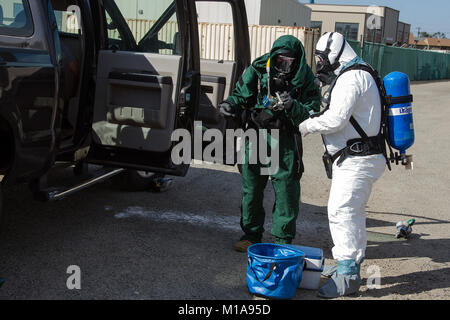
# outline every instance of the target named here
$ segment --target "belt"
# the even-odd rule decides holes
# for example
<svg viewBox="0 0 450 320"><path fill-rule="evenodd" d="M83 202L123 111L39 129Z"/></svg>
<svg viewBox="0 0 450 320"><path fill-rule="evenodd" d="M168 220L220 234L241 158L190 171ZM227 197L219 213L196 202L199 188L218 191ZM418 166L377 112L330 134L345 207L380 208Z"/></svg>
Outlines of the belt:
<svg viewBox="0 0 450 320"><path fill-rule="evenodd" d="M355 139L348 141L347 146L343 149L339 151L331 157L333 163L338 159L338 165L342 164L343 161L349 156L357 156L361 157L379 154L383 154L382 148L380 146L380 137L371 137L367 139Z"/></svg>

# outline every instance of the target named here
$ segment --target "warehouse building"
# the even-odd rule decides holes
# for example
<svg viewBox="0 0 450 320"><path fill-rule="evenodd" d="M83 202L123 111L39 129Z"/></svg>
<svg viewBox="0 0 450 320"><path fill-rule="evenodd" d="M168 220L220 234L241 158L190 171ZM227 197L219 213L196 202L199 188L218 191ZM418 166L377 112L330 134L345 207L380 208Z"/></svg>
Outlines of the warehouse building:
<svg viewBox="0 0 450 320"><path fill-rule="evenodd" d="M350 40L365 41L381 43L383 41L389 45L401 45L409 42L409 36L411 27L410 25L399 21L400 11L387 7L380 7L353 5L304 4L312 10L311 19L311 27L320 29L321 34L327 32L339 32L343 34Z"/></svg>
<svg viewBox="0 0 450 320"><path fill-rule="evenodd" d="M408 45L411 32L411 25L406 23L400 22L398 23L397 40L397 44L402 45Z"/></svg>
<svg viewBox="0 0 450 320"><path fill-rule="evenodd" d="M248 22L249 25L287 26L309 27L311 19L311 9L295 0L245 0ZM203 2L197 3L198 18L199 22L210 23L232 23L232 16L231 7L225 3Z"/></svg>

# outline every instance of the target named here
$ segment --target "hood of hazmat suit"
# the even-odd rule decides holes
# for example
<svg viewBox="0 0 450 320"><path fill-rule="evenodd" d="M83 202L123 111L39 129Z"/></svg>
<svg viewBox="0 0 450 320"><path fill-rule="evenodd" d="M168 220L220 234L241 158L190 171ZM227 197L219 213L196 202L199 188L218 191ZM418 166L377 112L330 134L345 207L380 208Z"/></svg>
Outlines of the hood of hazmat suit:
<svg viewBox="0 0 450 320"><path fill-rule="evenodd" d="M349 67L354 63L361 63L363 62L341 34L332 32L333 33L327 33L318 40L315 53L318 60L317 71L320 76L322 72L329 77L328 83L329 85L334 76L338 76L345 67Z"/></svg>
<svg viewBox="0 0 450 320"><path fill-rule="evenodd" d="M254 60L251 66L244 72L231 96L226 99L231 105L237 108L241 107L244 109L266 109L263 102L264 97L269 96L276 96L277 91L286 91L292 95L295 99L294 106L290 111L286 112L286 116L297 126L309 117L311 112L317 112L320 107L320 93L314 82L315 77L307 62L304 48L301 42L295 36L287 35L279 38L275 41L270 52ZM278 55L283 55L295 58L294 66L287 75L278 71L275 62Z"/></svg>

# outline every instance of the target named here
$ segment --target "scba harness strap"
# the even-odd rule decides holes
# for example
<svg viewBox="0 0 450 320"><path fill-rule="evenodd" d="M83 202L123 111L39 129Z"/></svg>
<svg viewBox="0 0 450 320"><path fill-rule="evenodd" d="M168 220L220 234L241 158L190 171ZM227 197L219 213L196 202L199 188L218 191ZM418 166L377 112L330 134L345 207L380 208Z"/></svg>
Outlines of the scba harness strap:
<svg viewBox="0 0 450 320"><path fill-rule="evenodd" d="M369 65L365 64L356 64L344 70L333 82L327 92L328 95L325 109L321 114L327 111L330 105L332 92L339 77L347 72L357 70L362 70L368 72L374 79L379 90L381 100L382 116L380 131L378 135L374 137L369 137L359 124L355 118L351 115L350 122L361 138L348 141L346 147L338 152L334 155L330 155L328 149L323 157L328 177L332 179L332 166L336 160L338 165L342 164L345 159L350 156L357 156L361 157L379 154L383 154L386 159L387 166L391 171L390 159L394 159L394 154L389 144L388 139L388 106L393 104L408 103L413 101L412 96L398 97L387 96L385 89L378 72ZM387 154L386 141L390 150L390 158Z"/></svg>

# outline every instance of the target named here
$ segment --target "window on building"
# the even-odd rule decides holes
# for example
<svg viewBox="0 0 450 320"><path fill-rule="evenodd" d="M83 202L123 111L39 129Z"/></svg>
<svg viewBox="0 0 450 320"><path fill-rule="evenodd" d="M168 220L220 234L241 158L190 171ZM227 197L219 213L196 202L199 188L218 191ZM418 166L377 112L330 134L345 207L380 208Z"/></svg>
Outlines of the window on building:
<svg viewBox="0 0 450 320"><path fill-rule="evenodd" d="M2 35L24 37L31 36L34 30L28 0L0 0L0 34Z"/></svg>
<svg viewBox="0 0 450 320"><path fill-rule="evenodd" d="M311 28L315 28L319 29L319 33L321 36L322 32L322 26L323 22L321 21L311 21Z"/></svg>
<svg viewBox="0 0 450 320"><path fill-rule="evenodd" d="M358 36L359 24L357 23L347 23L337 22L335 26L335 31L340 33L346 37L346 39L351 40L358 40Z"/></svg>
<svg viewBox="0 0 450 320"><path fill-rule="evenodd" d="M383 30L381 29L375 29L371 30L367 29L365 35L365 41L369 42L380 43L382 42L383 38Z"/></svg>

